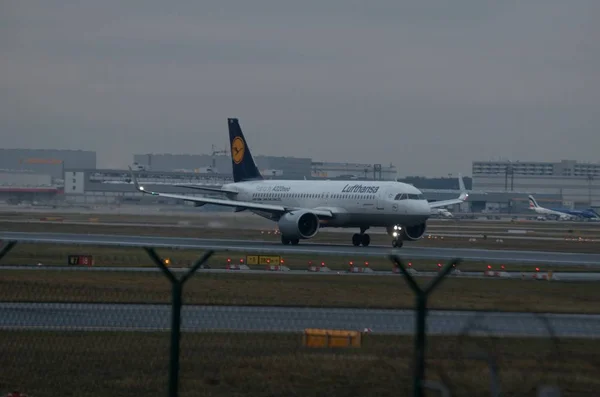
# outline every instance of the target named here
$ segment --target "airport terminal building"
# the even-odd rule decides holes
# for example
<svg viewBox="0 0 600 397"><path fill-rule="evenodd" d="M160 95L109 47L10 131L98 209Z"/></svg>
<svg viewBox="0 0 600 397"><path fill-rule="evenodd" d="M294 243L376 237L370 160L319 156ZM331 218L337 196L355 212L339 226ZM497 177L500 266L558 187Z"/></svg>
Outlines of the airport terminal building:
<svg viewBox="0 0 600 397"><path fill-rule="evenodd" d="M32 203L61 201L63 196L64 177L65 169L73 167L91 169L96 169L96 153L92 151L71 150L33 149L0 149L0 201L12 204L27 202Z"/></svg>
<svg viewBox="0 0 600 397"><path fill-rule="evenodd" d="M546 195L559 197L560 202L555 204L549 203L542 199L537 199L541 206L554 205L577 209L587 208L591 207L596 208L600 207L600 164L586 163L579 163L573 160L563 160L555 163L547 162L522 162L496 161L490 162L476 161L472 163L473 189L490 192L529 192L537 196Z"/></svg>
<svg viewBox="0 0 600 397"><path fill-rule="evenodd" d="M305 179L334 179L387 180L392 181L397 179L397 168L393 165L350 163L322 162L314 161L310 158L283 157L277 156L260 156L253 156L261 173L265 178L298 180ZM174 172L186 172L206 174L232 175L231 157L227 154L221 154L225 151L213 151L220 154L210 155L147 154L138 154L133 156L133 163L141 169L151 171Z"/></svg>

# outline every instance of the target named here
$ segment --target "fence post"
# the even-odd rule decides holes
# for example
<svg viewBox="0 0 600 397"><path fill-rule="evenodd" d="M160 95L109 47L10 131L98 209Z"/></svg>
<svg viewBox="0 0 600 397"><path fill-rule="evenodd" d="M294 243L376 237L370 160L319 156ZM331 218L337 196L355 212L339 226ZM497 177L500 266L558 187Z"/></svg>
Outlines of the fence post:
<svg viewBox="0 0 600 397"><path fill-rule="evenodd" d="M168 397L177 397L178 395L180 340L181 312L183 287L185 283L214 253L214 251L209 251L196 261L192 267L179 279L169 270L153 248L144 247L144 249L152 260L161 270L170 282L172 287L172 310L171 333L169 376Z"/></svg>
<svg viewBox="0 0 600 397"><path fill-rule="evenodd" d="M416 304L415 341L413 391L415 397L424 397L425 378L424 380L426 356L425 354L426 342L426 328L427 300L429 295L438 285L447 274L452 270L454 266L460 263L460 259L454 259L447 263L433 280L423 289L418 285L414 278L406 269L400 258L395 255L389 255L391 260L401 271L405 277L408 284L415 294Z"/></svg>
<svg viewBox="0 0 600 397"><path fill-rule="evenodd" d="M18 243L15 241L8 241L7 244L0 249L0 260L12 250L12 248Z"/></svg>

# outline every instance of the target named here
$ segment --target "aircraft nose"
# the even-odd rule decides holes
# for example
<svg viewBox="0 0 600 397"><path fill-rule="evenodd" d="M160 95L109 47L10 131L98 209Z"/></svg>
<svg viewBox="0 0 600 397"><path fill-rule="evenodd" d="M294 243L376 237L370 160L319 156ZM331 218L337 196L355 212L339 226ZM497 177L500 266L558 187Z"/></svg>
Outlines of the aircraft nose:
<svg viewBox="0 0 600 397"><path fill-rule="evenodd" d="M424 200L420 203L419 208L419 212L421 215L429 217L431 214L431 208L427 200Z"/></svg>

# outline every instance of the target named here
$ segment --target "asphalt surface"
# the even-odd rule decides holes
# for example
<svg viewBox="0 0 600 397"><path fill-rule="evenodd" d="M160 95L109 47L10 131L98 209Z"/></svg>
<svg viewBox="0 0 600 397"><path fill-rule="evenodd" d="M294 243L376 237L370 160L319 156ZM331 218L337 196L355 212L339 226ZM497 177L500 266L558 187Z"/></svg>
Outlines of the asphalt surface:
<svg viewBox="0 0 600 397"><path fill-rule="evenodd" d="M549 266L555 265L568 266L600 266L600 254L571 253L536 251L492 250L457 248L414 247L405 246L399 249L382 246L356 247L350 245L322 244L303 242L296 246L256 240L198 239L193 238L115 235L46 233L0 232L0 240L15 241L23 243L70 244L135 247L172 248L227 251L288 254L351 255L372 256L387 256L392 254L411 259L424 259L447 260L455 258L472 261L482 261L500 263L518 263L522 264L533 263Z"/></svg>
<svg viewBox="0 0 600 397"><path fill-rule="evenodd" d="M210 269L199 269L197 273L223 273L246 274L259 274L270 275L274 274L293 275L334 276L402 276L402 274L389 271L364 271L364 268L358 268L360 271L354 272L333 270L321 271L295 270L264 270L252 269L248 270ZM98 266L88 267L20 265L1 265L0 270L49 271L104 272L119 272L150 273L162 271L155 267L136 267L108 266L102 267ZM504 271L487 275L483 272L460 271L452 272L447 277L460 278L491 279L509 279L530 280L541 279L549 273L545 272L524 272ZM595 282L600 281L600 272L554 272L551 280L560 281L586 281ZM412 275L418 277L434 277L439 273L428 271L411 271ZM171 268L171 271L178 273L188 271L188 268Z"/></svg>
<svg viewBox="0 0 600 397"><path fill-rule="evenodd" d="M257 331L300 332L307 328L343 329L363 331L367 327L372 333L411 335L414 331L415 312L408 310L330 309L300 308L216 306L190 306L182 308L182 331ZM132 330L145 331L170 329L170 305L100 304L20 303L0 303L0 329L118 330ZM590 315L510 313L454 311L429 311L427 325L429 335L481 334L499 336L526 336L547 337L552 334L558 337L600 338L600 315Z"/></svg>
<svg viewBox="0 0 600 397"><path fill-rule="evenodd" d="M473 230L469 227L468 232L460 232L457 227L455 232L438 232L434 228L430 227L428 232L424 233L424 237L443 237L466 238L472 238L483 239L485 234L488 239L546 241L567 241L568 239L563 236L534 236L524 233L517 233L511 234L506 227L502 228L493 228L498 233L505 233L503 234L487 234L490 232L483 230ZM101 226L122 227L155 228L169 228L192 229L225 229L228 225L199 225L159 223L106 222L63 221L15 220L0 220L4 223L27 224L51 224L88 226L92 225L95 227ZM349 233L349 229L331 228L323 228L318 232L322 234L337 233ZM245 225L245 229L258 230L256 232L267 229L258 225L251 226ZM384 235L388 233L384 230L374 230L369 230L369 234L374 235ZM600 239L585 237L585 242L600 242ZM529 230L514 228L512 230L518 230L527 231ZM557 231L556 233L564 234L564 231ZM234 225L229 225L230 228L234 228ZM576 240L576 238L571 238L571 240Z"/></svg>
<svg viewBox="0 0 600 397"><path fill-rule="evenodd" d="M246 229L267 230L277 230L277 225L271 221L250 222L255 219L226 219L213 218L197 220L192 219L183 221L166 217L167 221L163 222L149 222L141 219L137 222L131 221L112 221L70 220L66 219L60 220L20 219L4 218L0 217L0 222L18 224L45 224L111 226L132 227L193 228L236 228L243 224ZM516 234L515 237L530 238L532 234L560 234L559 239L566 234L568 229L577 227L569 227L565 225L558 225L554 227L539 227L535 226L506 224L498 225L488 225L455 223L445 224L429 222L427 230L429 234L436 234L449 232L461 236L470 234L481 235L493 232L504 234ZM349 233L355 230L351 228L323 228L318 232L323 233L340 232L338 233ZM600 223L597 228L586 227L581 230L589 234L600 233ZM387 234L384 228L376 227L368 230L370 234Z"/></svg>

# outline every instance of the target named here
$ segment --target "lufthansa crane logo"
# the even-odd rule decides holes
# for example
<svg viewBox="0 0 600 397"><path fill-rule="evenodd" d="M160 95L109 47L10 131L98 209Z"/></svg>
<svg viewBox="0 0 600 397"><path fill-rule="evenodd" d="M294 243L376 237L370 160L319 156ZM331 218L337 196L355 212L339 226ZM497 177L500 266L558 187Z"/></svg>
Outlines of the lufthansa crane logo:
<svg viewBox="0 0 600 397"><path fill-rule="evenodd" d="M245 145L243 141L240 137L236 137L232 142L231 146L232 152L232 157L235 164L240 164L242 161L244 157L245 151Z"/></svg>

